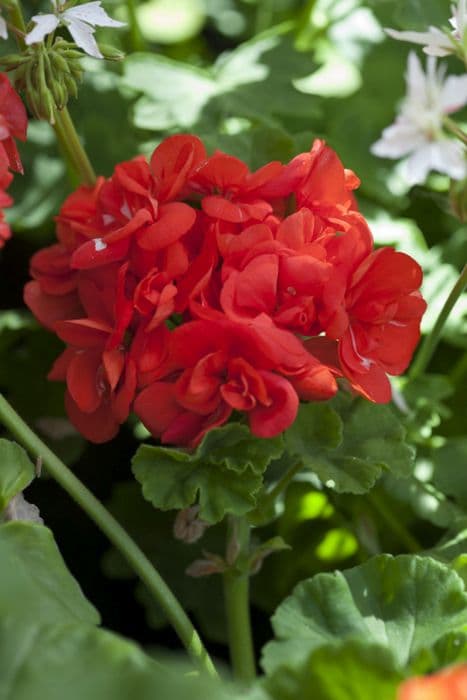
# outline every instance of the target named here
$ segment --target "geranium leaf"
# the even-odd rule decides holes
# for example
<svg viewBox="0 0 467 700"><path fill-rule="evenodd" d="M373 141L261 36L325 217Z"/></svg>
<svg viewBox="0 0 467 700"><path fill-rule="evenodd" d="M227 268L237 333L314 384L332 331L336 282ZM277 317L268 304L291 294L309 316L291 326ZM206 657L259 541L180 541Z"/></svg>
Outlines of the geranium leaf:
<svg viewBox="0 0 467 700"><path fill-rule="evenodd" d="M84 597L79 586L67 569L53 538L51 531L47 527L19 521L4 524L0 526L0 619L12 617L17 624L21 621L26 622L33 620L37 623L44 622L51 623L69 621L81 621L90 624L98 624L99 616L96 610Z"/></svg>
<svg viewBox="0 0 467 700"><path fill-rule="evenodd" d="M283 666L267 679L265 685L274 700L356 700L376 700L394 700L396 689L403 676L394 669L394 657L388 649L376 644L353 641L349 641L338 647L326 646L311 653L299 668Z"/></svg>
<svg viewBox="0 0 467 700"><path fill-rule="evenodd" d="M191 453L183 450L144 445L139 448L133 459L133 472L143 488L143 495L156 507L164 510L188 507L199 498L201 518L211 523L221 520L226 513L243 515L255 506L255 496L262 484L262 473L270 462L281 455L283 447L281 438L262 440L251 435L247 427L237 424L230 424L209 432L195 451Z"/></svg>
<svg viewBox="0 0 467 700"><path fill-rule="evenodd" d="M67 569L56 546L51 532L45 527L23 522L12 522L0 526L0 698L11 700L36 700L41 697L50 700L127 700L130 696L142 700L181 700L189 695L194 700L222 700L235 697L221 685L193 675L193 666L175 664L164 668L134 644L110 632L97 628L99 614L83 595L79 586Z"/></svg>
<svg viewBox="0 0 467 700"><path fill-rule="evenodd" d="M127 700L132 697L142 700L183 700L188 696L194 700L234 700L236 696L218 682L213 681L205 676L197 677L190 666L179 664L168 665L166 658L164 667L145 653L136 645L110 632L79 623L66 623L51 625L40 625L31 620L28 627L18 627L12 618L0 620L0 697L17 700L36 700L41 697L50 700L106 700Z"/></svg>
<svg viewBox="0 0 467 700"><path fill-rule="evenodd" d="M433 474L433 483L445 494L453 497L456 501L464 510L467 509L467 483L462 473L467 461L467 437L459 437L457 438L452 438L442 447L432 452L432 457L434 469Z"/></svg>
<svg viewBox="0 0 467 700"><path fill-rule="evenodd" d="M31 482L34 478L34 467L32 463L24 449L16 443L0 438L0 513L4 510L12 498L25 489Z"/></svg>
<svg viewBox="0 0 467 700"><path fill-rule="evenodd" d="M315 472L323 483L341 493L361 494L371 489L385 468L398 476L408 475L413 461L413 449L404 443L405 430L388 406L372 404L362 399L353 400L348 397L340 397L331 403L332 407L308 404L301 407L299 417L291 428L285 432L285 441L287 452L302 459L305 467ZM321 431L313 428L321 410L327 419L321 419L328 429ZM341 424L343 424L342 440L337 440Z"/></svg>
<svg viewBox="0 0 467 700"><path fill-rule="evenodd" d="M331 644L338 645L344 638L376 643L388 648L394 656L397 667L404 668L421 649L429 647L447 632L461 629L467 622L467 597L461 578L446 566L427 557L380 555L355 568L332 574L320 574L298 585L291 596L281 604L272 619L276 639L265 646L263 660L264 669L269 673L285 663L297 665L313 650Z"/></svg>

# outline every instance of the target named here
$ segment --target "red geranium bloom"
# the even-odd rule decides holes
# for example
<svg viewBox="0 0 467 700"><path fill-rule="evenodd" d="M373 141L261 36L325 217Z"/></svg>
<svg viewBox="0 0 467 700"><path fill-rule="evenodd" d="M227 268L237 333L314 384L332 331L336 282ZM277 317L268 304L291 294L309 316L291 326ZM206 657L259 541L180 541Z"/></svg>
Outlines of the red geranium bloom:
<svg viewBox="0 0 467 700"><path fill-rule="evenodd" d="M198 138L186 135L167 138L155 151L149 163L142 156L118 165L110 179L99 178L94 187L81 187L64 202L57 220L58 243L34 255L31 264L32 281L25 288L25 301L42 323L55 331L68 345L51 372L51 377L67 381L66 407L71 420L89 439L98 442L111 438L132 408L156 438L163 442L194 447L208 430L227 421L235 411L246 416L253 434L263 438L278 435L294 421L299 401L328 400L337 390L336 377L346 377L355 390L380 403L391 398L387 373L398 374L406 368L419 335L419 323L425 305L418 292L422 271L411 258L387 248L373 253L373 239L364 218L357 212L352 192L359 182L323 141L315 141L310 152L293 159L286 167L275 161L252 173L242 161L219 152L208 158Z"/></svg>
<svg viewBox="0 0 467 700"><path fill-rule="evenodd" d="M204 145L194 136L175 136L167 139L156 149L149 164L142 156L117 166L112 177L105 181L101 178L93 188L82 187L64 203L58 219L59 224L58 231L60 240L72 250L71 267L75 269L89 269L133 257L147 256L147 273L154 265L154 254L162 252L169 256L174 245L179 250L179 241L195 223L196 211L186 203L172 200L185 186L190 175L205 158Z"/></svg>
<svg viewBox="0 0 467 700"><path fill-rule="evenodd" d="M268 214L273 213L273 205L264 197L263 192L268 186L283 171L284 166L277 161L269 163L252 174L248 168L241 160L221 152L216 152L207 162L199 167L190 181L191 187L196 191L205 194L201 202L203 210L209 217L223 221L237 224L264 220Z"/></svg>
<svg viewBox="0 0 467 700"><path fill-rule="evenodd" d="M345 285L334 284L321 317L327 336L339 341L338 352L341 367L344 374L361 393L373 401L384 403L391 400L391 389L386 373L399 376L407 367L420 336L420 320L427 306L418 291L422 280L421 267L409 256L389 248L384 248L370 254L356 267ZM316 351L317 340L307 344L311 351Z"/></svg>
<svg viewBox="0 0 467 700"><path fill-rule="evenodd" d="M398 693L397 700L467 700L467 665L458 665L429 676L412 678L402 684L399 689Z"/></svg>
<svg viewBox="0 0 467 700"><path fill-rule="evenodd" d="M5 242L11 237L11 233L9 225L5 222L4 218L3 209L12 205L12 199L5 191L11 181L13 175L6 170L6 166L2 171L2 155L0 151L0 248L2 248Z"/></svg>
<svg viewBox="0 0 467 700"><path fill-rule="evenodd" d="M57 335L69 345L55 363L49 375L49 379L67 381L66 407L70 419L83 435L94 442L104 442L115 436L121 423L127 418L136 389L136 365L124 342L124 334L131 320L132 306L122 293L126 269L113 267L103 272L98 280L84 279L80 281L80 298L87 316L69 320L59 320L53 325Z"/></svg>
<svg viewBox="0 0 467 700"><path fill-rule="evenodd" d="M315 383L317 393L323 390L322 371L327 374L328 398L337 390L332 374L307 353L299 341L286 331L280 331L266 321L256 325L237 324L227 321L195 321L181 326L172 333L166 377L146 387L135 400L135 412L154 436L158 436L165 442L194 446L210 428L223 424L234 410L246 412L252 433L260 437L272 437L286 429L294 420L298 409L299 397L292 383L295 378L298 387L303 385L308 392Z"/></svg>
<svg viewBox="0 0 467 700"><path fill-rule="evenodd" d="M27 124L27 114L23 102L13 88L6 74L0 73L0 150L6 157L10 168L15 171L23 173L23 168L14 139L16 138L22 141L26 140Z"/></svg>

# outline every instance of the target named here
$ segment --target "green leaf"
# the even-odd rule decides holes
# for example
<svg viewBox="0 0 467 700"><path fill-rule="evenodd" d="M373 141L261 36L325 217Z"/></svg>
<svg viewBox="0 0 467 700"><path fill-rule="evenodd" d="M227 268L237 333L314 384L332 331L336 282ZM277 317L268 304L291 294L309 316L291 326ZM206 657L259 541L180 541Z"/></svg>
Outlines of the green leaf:
<svg viewBox="0 0 467 700"><path fill-rule="evenodd" d="M404 443L405 431L389 407L370 403L362 399L353 400L348 397L340 396L328 405L316 405L310 404L301 406L299 416L291 428L284 434L286 450L291 454L302 459L305 467L315 472L323 483L338 492L359 494L364 493L373 487L383 470L388 470L397 475L403 476L409 474L413 459L413 449ZM322 424L315 422L318 418L322 411ZM338 440L341 425L343 425L342 439Z"/></svg>
<svg viewBox="0 0 467 700"><path fill-rule="evenodd" d="M467 623L467 595L458 575L442 564L426 557L381 555L347 571L330 574L320 574L298 585L291 596L281 604L272 619L276 639L265 646L262 664L268 674L283 664L298 666L312 650L331 644L338 646L345 639L376 643L387 648L393 654L397 668L404 668L420 650L431 646L445 633L462 629Z"/></svg>
<svg viewBox="0 0 467 700"><path fill-rule="evenodd" d="M384 26L396 26L403 29L408 29L426 31L430 25L440 27L448 24L448 20L450 16L448 3L437 0L367 0L370 6L381 20Z"/></svg>
<svg viewBox="0 0 467 700"><path fill-rule="evenodd" d="M297 90L293 81L310 73L314 66L308 56L295 50L292 37L287 34L291 26L282 26L237 47L232 51L221 55L215 64L208 69L201 69L182 62L151 54L140 53L131 55L124 64L123 86L143 94L134 107L134 123L137 127L155 131L186 128L199 135L210 134L223 131L225 123L234 118L240 118L271 127L286 127L290 131L291 119L302 120L302 128L308 126L310 117L316 110L314 98Z"/></svg>
<svg viewBox="0 0 467 700"><path fill-rule="evenodd" d="M51 623L68 621L81 621L91 624L98 624L99 616L95 609L84 597L79 586L67 569L53 538L52 533L45 527L24 522L15 521L0 526L0 619L12 619L16 624L30 621Z"/></svg>
<svg viewBox="0 0 467 700"><path fill-rule="evenodd" d="M0 620L0 697L10 700L64 700L127 700L134 697L141 700L183 700L188 696L193 700L233 700L234 696L218 682L202 677L197 677L192 668L181 664L165 668L145 654L134 644L112 633L85 625L72 623L40 626L32 620L28 627L17 627L12 620Z"/></svg>
<svg viewBox="0 0 467 700"><path fill-rule="evenodd" d="M357 700L394 700L397 687L403 676L394 669L394 657L387 649L379 645L361 642L350 641L336 648L335 646L326 646L310 654L304 663L298 668L288 666L282 667L266 680L265 685L274 700Z"/></svg>
<svg viewBox="0 0 467 700"><path fill-rule="evenodd" d="M459 437L457 438L452 438L442 447L432 453L433 464L434 468L433 475L433 483L445 494L454 497L455 501L465 510L467 510L467 482L464 471L467 464L467 437Z"/></svg>
<svg viewBox="0 0 467 700"><path fill-rule="evenodd" d="M35 477L34 467L32 463L24 449L16 443L0 438L0 513L4 510L12 498L25 489Z"/></svg>
<svg viewBox="0 0 467 700"><path fill-rule="evenodd" d="M163 510L184 508L191 505L199 498L201 518L210 523L220 521L226 513L243 515L254 507L256 501L255 496L262 484L262 474L269 463L283 453L282 437L265 440L253 437L246 426L233 423L209 431L194 453L172 448L156 447L144 445L139 448L133 459L133 472L143 488L143 496L156 507Z"/></svg>

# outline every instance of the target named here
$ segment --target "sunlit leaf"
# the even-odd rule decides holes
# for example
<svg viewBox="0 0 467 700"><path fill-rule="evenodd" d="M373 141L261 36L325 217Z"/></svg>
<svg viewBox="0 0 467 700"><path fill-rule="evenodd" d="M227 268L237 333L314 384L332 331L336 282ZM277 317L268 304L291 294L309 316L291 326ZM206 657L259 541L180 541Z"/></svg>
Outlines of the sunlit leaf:
<svg viewBox="0 0 467 700"><path fill-rule="evenodd" d="M387 648L393 654L397 668L404 668L420 650L430 646L448 632L462 629L467 623L467 599L462 580L447 567L427 557L382 555L352 569L332 574L320 574L298 585L291 596L280 605L272 620L276 641L271 642L264 648L263 665L268 674L283 664L298 666L312 650L331 644L338 645L345 639L376 643Z"/></svg>

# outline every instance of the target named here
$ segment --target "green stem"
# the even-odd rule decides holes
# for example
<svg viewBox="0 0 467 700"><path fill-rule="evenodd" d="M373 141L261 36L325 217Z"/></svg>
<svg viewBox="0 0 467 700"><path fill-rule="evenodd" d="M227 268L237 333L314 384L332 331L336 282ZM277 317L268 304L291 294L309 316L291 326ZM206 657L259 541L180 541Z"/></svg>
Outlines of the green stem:
<svg viewBox="0 0 467 700"><path fill-rule="evenodd" d="M443 122L447 129L461 141L462 143L467 144L467 133L464 132L462 128L457 125L455 121L445 115Z"/></svg>
<svg viewBox="0 0 467 700"><path fill-rule="evenodd" d="M40 457L44 466L51 475L82 508L123 556L148 589L154 598L164 611L190 656L201 669L212 676L217 676L213 663L200 638L183 609L155 568L129 535L100 502L52 451L47 447L14 410L0 393L0 420L18 441L35 457Z"/></svg>
<svg viewBox="0 0 467 700"><path fill-rule="evenodd" d="M277 498L288 486L293 480L296 474L302 469L303 463L300 461L295 465L287 470L277 482L274 486L266 495L261 505L265 503L270 504L274 503Z"/></svg>
<svg viewBox="0 0 467 700"><path fill-rule="evenodd" d="M441 338L441 334L445 324L454 306L466 287L467 285L467 265L465 265L460 275L443 306L432 330L425 338L418 353L409 373L409 378L414 379L425 371L432 357Z"/></svg>
<svg viewBox="0 0 467 700"><path fill-rule="evenodd" d="M135 0L126 0L126 4L128 17L128 21L130 32L130 36L131 48L133 52L138 51L144 51L146 47L144 39L142 35L137 17Z"/></svg>
<svg viewBox="0 0 467 700"><path fill-rule="evenodd" d="M26 27L20 5L16 2L9 7L9 12L11 23L16 30L19 30L15 34L18 47L22 50L26 49L26 45L23 37L26 33Z"/></svg>
<svg viewBox="0 0 467 700"><path fill-rule="evenodd" d="M56 111L54 128L60 147L71 167L78 177L80 182L85 185L90 186L94 185L96 178L94 170L77 134L76 130L67 108Z"/></svg>
<svg viewBox="0 0 467 700"><path fill-rule="evenodd" d="M229 647L233 672L236 679L247 684L251 683L256 675L256 669L250 615L249 594L249 572L247 567L250 539L250 526L245 518L236 518L232 517L229 524L228 537L237 539L236 544L239 548L239 553L236 564L224 574L224 596L228 630Z"/></svg>
<svg viewBox="0 0 467 700"><path fill-rule="evenodd" d="M374 508L400 540L406 547L409 552L414 553L420 552L423 548L416 538L412 535L392 512L380 495L372 491L367 496Z"/></svg>
<svg viewBox="0 0 467 700"><path fill-rule="evenodd" d="M454 386L460 384L464 376L467 372L467 352L464 352L461 358L454 366L452 370L449 375L450 380Z"/></svg>

